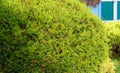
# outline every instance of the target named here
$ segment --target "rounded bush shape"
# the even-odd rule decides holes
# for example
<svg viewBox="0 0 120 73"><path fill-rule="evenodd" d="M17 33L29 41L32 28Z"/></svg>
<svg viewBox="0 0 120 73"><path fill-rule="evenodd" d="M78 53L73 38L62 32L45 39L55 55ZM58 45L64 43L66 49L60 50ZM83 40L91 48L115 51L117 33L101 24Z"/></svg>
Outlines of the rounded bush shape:
<svg viewBox="0 0 120 73"><path fill-rule="evenodd" d="M13 73L11 72L20 73L43 73L41 72L48 73L99 73L102 62L108 57L108 47L106 43L106 38L103 27L100 20L95 16L92 15L85 5L81 3L77 0L24 0L0 0L0 32L0 49L0 56L1 60L0 63L2 64L5 73Z"/></svg>

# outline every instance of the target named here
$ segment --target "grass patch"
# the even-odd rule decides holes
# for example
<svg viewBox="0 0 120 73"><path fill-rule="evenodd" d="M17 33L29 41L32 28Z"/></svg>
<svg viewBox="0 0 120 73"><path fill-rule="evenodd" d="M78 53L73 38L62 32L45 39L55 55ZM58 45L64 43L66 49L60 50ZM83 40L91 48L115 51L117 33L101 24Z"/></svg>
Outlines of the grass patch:
<svg viewBox="0 0 120 73"><path fill-rule="evenodd" d="M113 59L116 69L115 67L115 73L120 73L120 57L118 58Z"/></svg>

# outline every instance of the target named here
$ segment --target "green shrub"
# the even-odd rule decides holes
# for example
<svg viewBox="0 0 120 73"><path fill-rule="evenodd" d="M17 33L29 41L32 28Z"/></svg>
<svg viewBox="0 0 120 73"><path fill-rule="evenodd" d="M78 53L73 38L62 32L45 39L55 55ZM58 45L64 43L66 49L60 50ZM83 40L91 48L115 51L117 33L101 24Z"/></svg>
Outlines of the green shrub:
<svg viewBox="0 0 120 73"><path fill-rule="evenodd" d="M115 69L115 73L120 73L120 57L114 59L115 66L116 68Z"/></svg>
<svg viewBox="0 0 120 73"><path fill-rule="evenodd" d="M107 41L103 25L102 25L100 20L95 16L92 15L85 5L76 0L0 0L0 59L1 57L0 62L2 64L3 70L6 73L99 73L102 66L102 64L108 57L108 48Z"/></svg>
<svg viewBox="0 0 120 73"><path fill-rule="evenodd" d="M120 22L109 22L111 23L106 23L105 25L107 29L108 33L108 37L110 40L109 45L111 46L110 55L113 59L114 58L120 55Z"/></svg>

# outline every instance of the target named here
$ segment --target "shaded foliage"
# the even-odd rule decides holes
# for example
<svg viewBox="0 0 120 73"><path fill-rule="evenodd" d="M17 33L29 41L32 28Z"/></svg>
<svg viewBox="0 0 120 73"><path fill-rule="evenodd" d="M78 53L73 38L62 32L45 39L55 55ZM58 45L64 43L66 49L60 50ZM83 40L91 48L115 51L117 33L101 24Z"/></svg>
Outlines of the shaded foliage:
<svg viewBox="0 0 120 73"><path fill-rule="evenodd" d="M108 38L110 39L109 44L111 47L110 53L110 57L115 58L120 56L120 22L109 22L111 23L106 23L105 25L107 29L108 33Z"/></svg>
<svg viewBox="0 0 120 73"><path fill-rule="evenodd" d="M89 6L95 7L99 4L101 0L80 0L80 1L85 3Z"/></svg>

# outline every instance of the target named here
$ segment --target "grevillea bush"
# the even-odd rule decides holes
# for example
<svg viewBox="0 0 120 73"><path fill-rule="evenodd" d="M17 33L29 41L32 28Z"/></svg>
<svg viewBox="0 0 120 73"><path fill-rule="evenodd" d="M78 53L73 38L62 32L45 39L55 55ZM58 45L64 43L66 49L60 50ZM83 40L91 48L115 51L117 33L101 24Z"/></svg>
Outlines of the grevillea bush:
<svg viewBox="0 0 120 73"><path fill-rule="evenodd" d="M80 1L76 0L0 0L0 64L2 65L3 71L5 73L100 73L100 68L101 70L102 65L108 56L108 52L109 48L107 44L107 39L105 33L104 27L101 22L96 16L92 15L90 11L84 4L80 3Z"/></svg>

